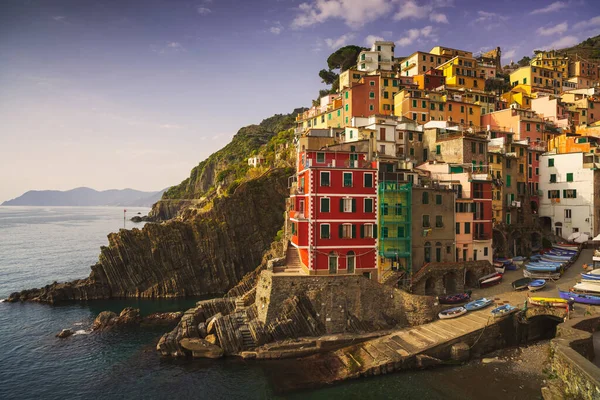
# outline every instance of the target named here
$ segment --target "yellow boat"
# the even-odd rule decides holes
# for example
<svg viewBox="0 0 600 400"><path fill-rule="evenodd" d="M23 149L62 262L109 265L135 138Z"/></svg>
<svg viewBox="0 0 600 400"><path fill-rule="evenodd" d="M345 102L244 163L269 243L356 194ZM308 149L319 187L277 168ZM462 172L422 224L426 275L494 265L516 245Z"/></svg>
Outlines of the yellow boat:
<svg viewBox="0 0 600 400"><path fill-rule="evenodd" d="M566 307L568 303L568 301L564 299L560 298L540 297L529 297L528 300L529 304L540 306L564 307Z"/></svg>

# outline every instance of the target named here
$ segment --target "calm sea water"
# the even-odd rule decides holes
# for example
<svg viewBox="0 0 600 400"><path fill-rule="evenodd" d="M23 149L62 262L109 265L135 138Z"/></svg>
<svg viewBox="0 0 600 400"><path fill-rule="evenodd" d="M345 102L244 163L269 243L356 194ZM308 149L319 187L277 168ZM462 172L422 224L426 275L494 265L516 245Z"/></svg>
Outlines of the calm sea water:
<svg viewBox="0 0 600 400"><path fill-rule="evenodd" d="M103 310L119 311L126 306L140 307L143 313L183 310L192 306L197 299L142 301L133 300L98 301L57 306L0 303L0 399L61 399L70 398L103 399L254 399L274 398L321 399L341 398L348 399L382 398L427 399L476 399L539 398L539 383L518 376L495 374L486 377L473 365L440 369L433 371L397 374L355 381L322 389L290 393L282 392L287 380L293 380L293 373L285 370L281 363L247 362L237 359L181 361L161 360L154 349L163 329L147 329L112 331L96 334L85 333L95 316ZM0 299L17 290L42 286L48 283L86 277L97 258L100 246L107 244L106 233L123 228L123 209L114 207L0 207ZM55 334L64 328L76 329L79 333L65 340L55 339ZM146 214L148 209L128 209L129 217L138 212ZM127 221L127 229L141 225Z"/></svg>

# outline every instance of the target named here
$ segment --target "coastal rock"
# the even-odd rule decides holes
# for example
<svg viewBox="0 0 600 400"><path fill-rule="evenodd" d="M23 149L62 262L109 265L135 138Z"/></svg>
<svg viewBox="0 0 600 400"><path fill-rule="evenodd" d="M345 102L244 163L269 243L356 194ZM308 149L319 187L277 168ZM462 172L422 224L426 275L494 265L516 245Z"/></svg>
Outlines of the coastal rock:
<svg viewBox="0 0 600 400"><path fill-rule="evenodd" d="M218 318L222 318L222 314L220 313L219 313L215 315L208 320L207 321L207 334L214 334L215 332L216 326L216 322Z"/></svg>
<svg viewBox="0 0 600 400"><path fill-rule="evenodd" d="M202 322L198 324L198 332L201 338L205 338L208 334L207 332L206 325L204 322Z"/></svg>
<svg viewBox="0 0 600 400"><path fill-rule="evenodd" d="M64 329L56 335L56 337L61 338L66 338L73 335L74 332L70 329Z"/></svg>
<svg viewBox="0 0 600 400"><path fill-rule="evenodd" d="M224 354L223 350L219 347L203 339L197 338L185 338L180 341L180 345L186 350L190 351L193 358L221 358Z"/></svg>
<svg viewBox="0 0 600 400"><path fill-rule="evenodd" d="M218 345L218 340L216 335L212 334L211 335L207 335L204 339L209 343L211 344Z"/></svg>
<svg viewBox="0 0 600 400"><path fill-rule="evenodd" d="M183 312L165 312L161 313L156 313L143 317L141 324L144 326L165 326L174 325L178 323L183 316Z"/></svg>
<svg viewBox="0 0 600 400"><path fill-rule="evenodd" d="M55 283L40 289L33 289L11 294L9 301L34 301L52 303L71 300L105 299L115 297L153 298L168 297L181 297L225 292L234 286L249 272L256 268L284 221L285 200L288 194L287 177L293 172L287 168L273 169L257 178L240 184L234 192L226 196L214 199L207 207L189 214L189 217L158 223L147 224L141 229L122 230L108 235L109 245L102 248L98 263L91 267L92 271L88 278L65 283Z"/></svg>
<svg viewBox="0 0 600 400"><path fill-rule="evenodd" d="M114 325L115 321L118 317L115 312L109 311L103 311L96 317L92 325L92 329L93 331L105 329Z"/></svg>

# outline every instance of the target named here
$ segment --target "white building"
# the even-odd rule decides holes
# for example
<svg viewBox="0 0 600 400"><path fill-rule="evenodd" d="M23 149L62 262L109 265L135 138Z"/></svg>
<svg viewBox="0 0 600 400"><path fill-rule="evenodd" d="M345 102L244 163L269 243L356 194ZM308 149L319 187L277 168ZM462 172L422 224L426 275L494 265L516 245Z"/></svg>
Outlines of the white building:
<svg viewBox="0 0 600 400"><path fill-rule="evenodd" d="M248 165L252 167L256 167L263 164L265 160L263 156L262 155L258 155L248 159Z"/></svg>
<svg viewBox="0 0 600 400"><path fill-rule="evenodd" d="M360 52L357 61L357 69L360 71L372 72L373 71L382 70L391 71L394 63L394 55L395 43L390 41L375 41L370 50Z"/></svg>
<svg viewBox="0 0 600 400"><path fill-rule="evenodd" d="M593 163L599 156L592 154L579 153L554 154L550 153L543 154L540 158L540 179L539 188L542 192L539 212L540 218L549 218L551 228L556 235L567 239L572 233L577 232L585 233L592 237L597 235L599 226L597 219L599 215L600 199L595 200L600 194L600 187L594 187L599 177Z"/></svg>

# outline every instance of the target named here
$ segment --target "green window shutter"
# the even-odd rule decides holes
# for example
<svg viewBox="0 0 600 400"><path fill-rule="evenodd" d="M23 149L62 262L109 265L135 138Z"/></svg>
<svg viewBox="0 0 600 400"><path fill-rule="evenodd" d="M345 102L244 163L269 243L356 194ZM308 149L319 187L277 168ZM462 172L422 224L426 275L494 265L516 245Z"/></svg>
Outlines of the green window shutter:
<svg viewBox="0 0 600 400"><path fill-rule="evenodd" d="M356 199L352 199L352 212L355 213L356 211Z"/></svg>
<svg viewBox="0 0 600 400"><path fill-rule="evenodd" d="M563 198L566 198L566 190L563 190Z"/></svg>
<svg viewBox="0 0 600 400"><path fill-rule="evenodd" d="M352 238L356 238L356 226L354 223L352 226Z"/></svg>
<svg viewBox="0 0 600 400"><path fill-rule="evenodd" d="M548 197L548 199L551 199L550 189L547 193Z"/></svg>
<svg viewBox="0 0 600 400"><path fill-rule="evenodd" d="M567 173L567 182L573 182L573 173Z"/></svg>
<svg viewBox="0 0 600 400"><path fill-rule="evenodd" d="M364 225L361 225L360 228L360 237L363 238L364 238Z"/></svg>
<svg viewBox="0 0 600 400"><path fill-rule="evenodd" d="M345 99L348 99L348 92L345 92Z"/></svg>
<svg viewBox="0 0 600 400"><path fill-rule="evenodd" d="M344 199L340 199L340 212L343 212L344 208Z"/></svg>
<svg viewBox="0 0 600 400"><path fill-rule="evenodd" d="M343 236L343 227L340 223L339 228L339 238L342 238Z"/></svg>
<svg viewBox="0 0 600 400"><path fill-rule="evenodd" d="M436 145L436 154L441 154L441 145Z"/></svg>
<svg viewBox="0 0 600 400"><path fill-rule="evenodd" d="M576 189L573 189L573 198L576 198L577 197L577 193Z"/></svg>
<svg viewBox="0 0 600 400"><path fill-rule="evenodd" d="M378 228L376 224L374 224L373 227L373 235L375 239L378 237Z"/></svg>

